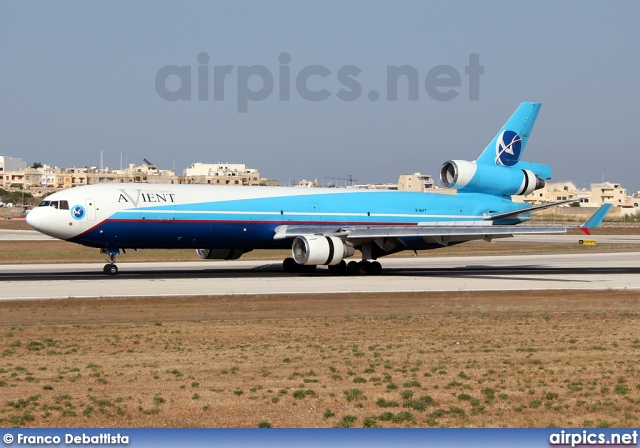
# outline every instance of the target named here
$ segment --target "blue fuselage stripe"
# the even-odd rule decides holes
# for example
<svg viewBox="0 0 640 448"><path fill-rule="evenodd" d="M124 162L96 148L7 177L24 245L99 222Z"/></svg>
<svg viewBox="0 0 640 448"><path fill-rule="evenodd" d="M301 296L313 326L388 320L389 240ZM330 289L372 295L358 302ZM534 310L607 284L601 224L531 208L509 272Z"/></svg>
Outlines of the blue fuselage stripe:
<svg viewBox="0 0 640 448"><path fill-rule="evenodd" d="M298 196L272 197L207 202L203 203L162 205L153 207L133 207L118 211L81 234L69 240L92 247L151 248L267 248L291 247L291 240L274 240L275 230L280 225L324 225L332 227L363 225L416 225L428 223L467 222L481 221L484 214L514 210L523 206L499 197L471 194L457 195L393 192L360 193L356 192L347 194L313 194ZM421 237L412 243L420 246L425 243Z"/></svg>

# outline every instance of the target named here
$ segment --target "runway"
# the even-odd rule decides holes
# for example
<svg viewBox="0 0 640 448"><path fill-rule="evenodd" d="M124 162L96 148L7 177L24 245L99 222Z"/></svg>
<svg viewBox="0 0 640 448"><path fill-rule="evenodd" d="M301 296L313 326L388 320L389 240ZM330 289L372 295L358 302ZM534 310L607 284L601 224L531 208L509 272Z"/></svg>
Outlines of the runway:
<svg viewBox="0 0 640 448"><path fill-rule="evenodd" d="M0 300L135 296L140 297L185 295L270 294L315 293L319 294L361 292L474 291L503 290L589 289L640 289L640 252L578 253L527 255L388 258L382 259L383 275L358 277L331 275L325 267L310 274L291 274L283 272L280 261L201 261L182 263L119 263L120 273L114 277L104 276L101 264L7 265L0 267Z"/></svg>
<svg viewBox="0 0 640 448"><path fill-rule="evenodd" d="M0 229L0 241L55 241L55 238L43 234L34 230L18 230Z"/></svg>

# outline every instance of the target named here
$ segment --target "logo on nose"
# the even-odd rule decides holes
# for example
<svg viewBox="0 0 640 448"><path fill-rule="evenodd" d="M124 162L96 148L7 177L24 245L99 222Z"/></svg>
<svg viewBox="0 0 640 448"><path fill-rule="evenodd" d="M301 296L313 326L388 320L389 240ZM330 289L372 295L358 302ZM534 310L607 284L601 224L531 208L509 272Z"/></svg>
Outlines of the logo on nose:
<svg viewBox="0 0 640 448"><path fill-rule="evenodd" d="M72 208L71 213L73 218L77 220L78 220L82 219L85 215L86 214L85 209L82 205L77 205Z"/></svg>

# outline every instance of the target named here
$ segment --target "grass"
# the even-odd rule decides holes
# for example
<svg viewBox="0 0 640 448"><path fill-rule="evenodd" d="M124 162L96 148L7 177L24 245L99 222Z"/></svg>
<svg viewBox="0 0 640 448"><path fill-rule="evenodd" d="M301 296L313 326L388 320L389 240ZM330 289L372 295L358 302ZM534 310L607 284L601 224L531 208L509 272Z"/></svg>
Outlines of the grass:
<svg viewBox="0 0 640 448"><path fill-rule="evenodd" d="M637 426L640 420L640 378L637 324L640 313L640 291L554 292L466 293L458 295L431 293L401 294L354 294L327 296L245 296L145 299L86 299L0 303L0 426L65 427L453 427ZM389 319L391 313L410 318ZM376 373L359 375L370 368Z"/></svg>
<svg viewBox="0 0 640 448"><path fill-rule="evenodd" d="M635 291L557 292L482 293L356 294L321 296L255 296L92 299L0 303L0 426L63 427L194 427L401 427L502 426L637 427L640 420L640 340L635 336L640 315L640 293ZM103 258L97 250L59 241L0 241L0 263L14 263L18 252L22 263L53 262L100 262ZM499 244L474 243L430 251L428 256L468 253L505 253L517 251L604 250L606 246ZM198 259L192 251L130 251L118 261L192 261ZM242 258L266 259L285 258L289 251L253 251ZM627 226L596 230L595 234L638 233ZM0 228L24 228L24 220L0 221Z"/></svg>

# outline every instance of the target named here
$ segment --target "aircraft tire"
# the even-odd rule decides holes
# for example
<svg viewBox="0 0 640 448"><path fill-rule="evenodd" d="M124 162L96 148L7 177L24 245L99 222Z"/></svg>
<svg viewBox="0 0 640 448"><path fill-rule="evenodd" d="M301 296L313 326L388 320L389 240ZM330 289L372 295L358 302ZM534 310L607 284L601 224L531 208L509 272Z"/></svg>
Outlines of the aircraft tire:
<svg viewBox="0 0 640 448"><path fill-rule="evenodd" d="M283 269L287 272L296 272L297 270L298 265L293 258L289 257L290 258L285 258L283 262Z"/></svg>
<svg viewBox="0 0 640 448"><path fill-rule="evenodd" d="M360 261L362 262L358 262L356 269L357 271L357 275L369 275L370 273L370 263L367 261Z"/></svg>
<svg viewBox="0 0 640 448"><path fill-rule="evenodd" d="M369 273L372 275L380 275L382 271L382 267L380 263L376 261L374 261L370 263L369 269Z"/></svg>
<svg viewBox="0 0 640 448"><path fill-rule="evenodd" d="M115 275L118 273L118 269L117 265L113 264L106 264L103 269L103 272L108 275Z"/></svg>
<svg viewBox="0 0 640 448"><path fill-rule="evenodd" d="M346 274L349 275L358 275L358 262L351 260L346 266Z"/></svg>
<svg viewBox="0 0 640 448"><path fill-rule="evenodd" d="M334 265L329 265L328 268L329 271L334 274L341 275L345 274L347 269L347 265L345 261L341 260L338 264Z"/></svg>

